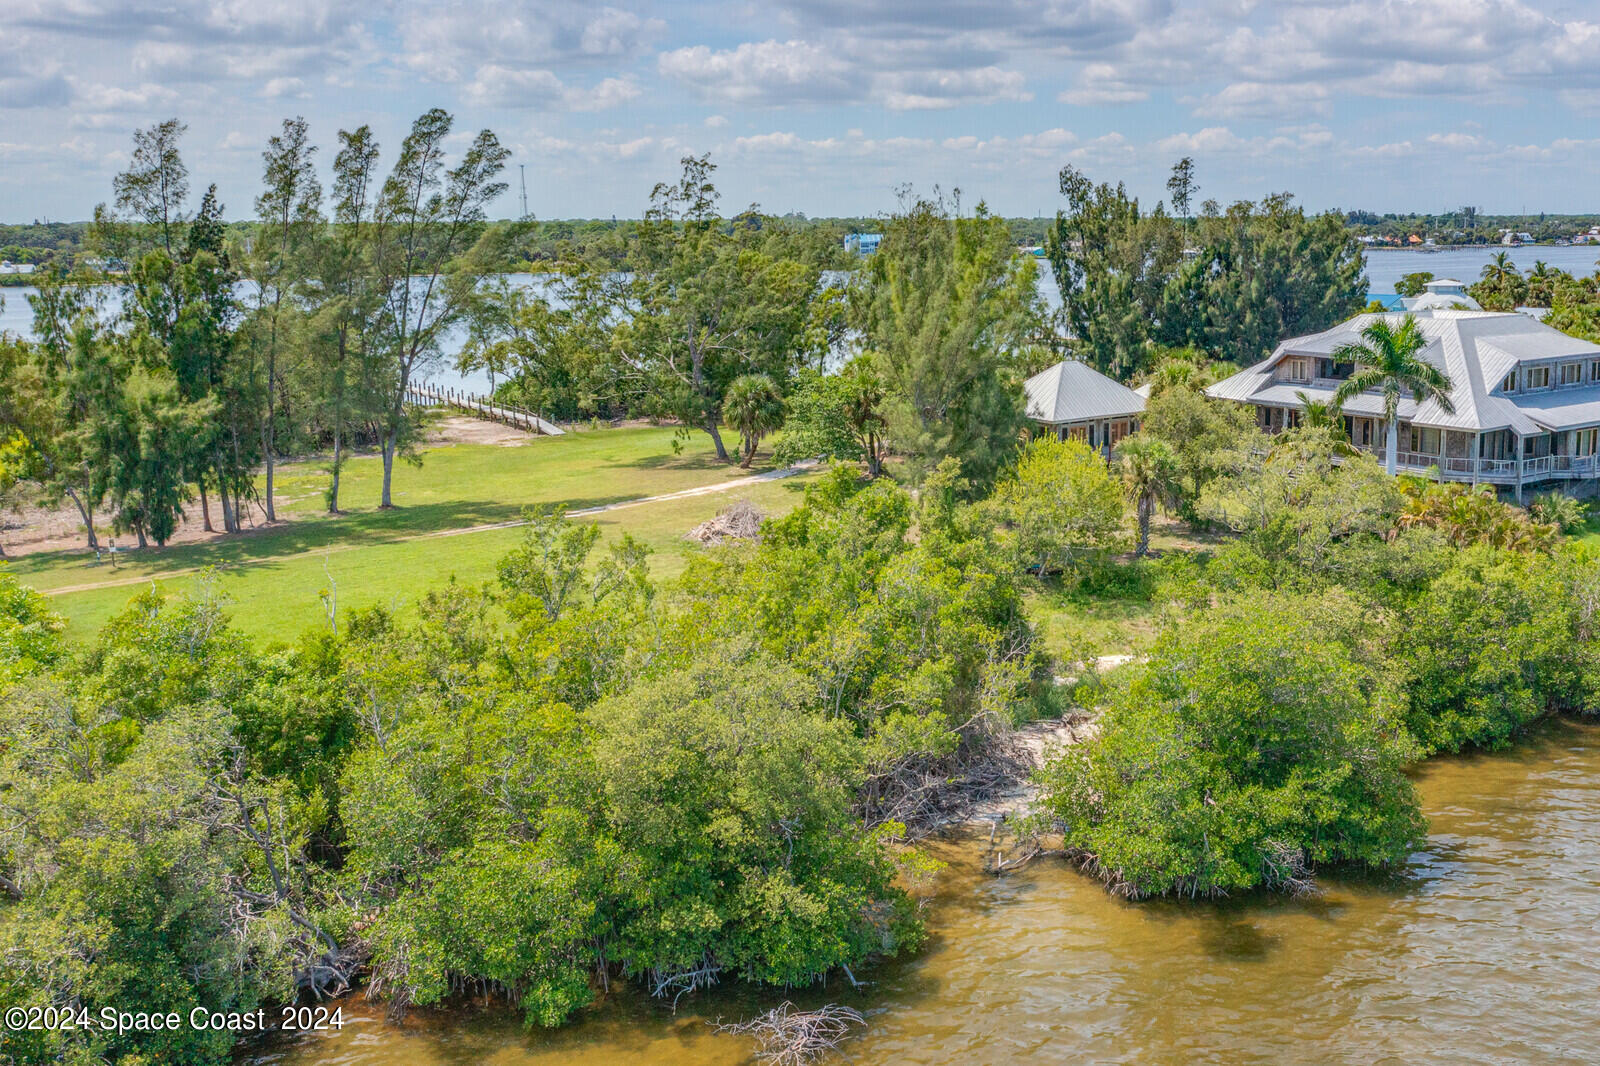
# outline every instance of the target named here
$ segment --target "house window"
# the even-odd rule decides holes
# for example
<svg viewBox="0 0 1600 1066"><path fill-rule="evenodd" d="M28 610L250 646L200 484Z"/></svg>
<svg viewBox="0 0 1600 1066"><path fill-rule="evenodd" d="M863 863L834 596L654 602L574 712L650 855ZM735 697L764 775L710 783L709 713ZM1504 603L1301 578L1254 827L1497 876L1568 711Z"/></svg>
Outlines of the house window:
<svg viewBox="0 0 1600 1066"><path fill-rule="evenodd" d="M1417 453L1436 456L1440 454L1440 430L1413 426L1410 431L1410 451Z"/></svg>
<svg viewBox="0 0 1600 1066"><path fill-rule="evenodd" d="M1501 391L1508 393L1516 391L1517 377L1516 370L1513 370L1503 379L1500 385Z"/></svg>
<svg viewBox="0 0 1600 1066"><path fill-rule="evenodd" d="M1284 368L1284 376L1287 381L1304 383L1311 381L1310 361L1302 358L1292 358L1285 361Z"/></svg>
<svg viewBox="0 0 1600 1066"><path fill-rule="evenodd" d="M1589 363L1589 382L1600 382L1600 360L1594 360Z"/></svg>
<svg viewBox="0 0 1600 1066"><path fill-rule="evenodd" d="M1582 457L1596 455L1597 445L1600 441L1600 429L1591 428L1575 431L1574 437L1573 455Z"/></svg>
<svg viewBox="0 0 1600 1066"><path fill-rule="evenodd" d="M1578 384L1583 380L1582 375L1583 368L1581 363L1561 364L1559 372L1559 381L1560 385Z"/></svg>
<svg viewBox="0 0 1600 1066"><path fill-rule="evenodd" d="M1550 368L1546 366L1531 367L1526 370L1525 384L1528 389L1538 389L1550 387Z"/></svg>

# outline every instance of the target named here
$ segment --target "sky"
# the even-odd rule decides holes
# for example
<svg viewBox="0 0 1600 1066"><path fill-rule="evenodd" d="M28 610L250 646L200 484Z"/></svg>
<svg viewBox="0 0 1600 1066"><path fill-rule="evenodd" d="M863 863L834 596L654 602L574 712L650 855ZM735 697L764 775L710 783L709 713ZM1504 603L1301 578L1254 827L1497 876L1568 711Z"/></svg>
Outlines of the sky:
<svg viewBox="0 0 1600 1066"><path fill-rule="evenodd" d="M86 218L109 194L136 129L176 115L189 125L183 148L196 192L215 181L230 218L247 217L260 186L261 149L287 116L304 116L330 164L338 129L371 124L390 162L413 117L436 105L455 115L457 151L479 128L492 128L514 156L497 216L521 214L518 163L525 167L529 210L538 218L639 216L655 182L675 178L681 156L710 152L728 212L754 202L774 213L871 216L893 210L898 188L961 190L961 200L1009 215L1051 214L1059 205L1057 171L1071 164L1098 181L1122 181L1147 204L1161 198L1172 162L1193 156L1201 199L1229 202L1287 190L1309 207L1435 212L1472 204L1487 213L1600 211L1600 3L1588 0L776 0L764 2L476 0L0 0L0 221Z"/></svg>

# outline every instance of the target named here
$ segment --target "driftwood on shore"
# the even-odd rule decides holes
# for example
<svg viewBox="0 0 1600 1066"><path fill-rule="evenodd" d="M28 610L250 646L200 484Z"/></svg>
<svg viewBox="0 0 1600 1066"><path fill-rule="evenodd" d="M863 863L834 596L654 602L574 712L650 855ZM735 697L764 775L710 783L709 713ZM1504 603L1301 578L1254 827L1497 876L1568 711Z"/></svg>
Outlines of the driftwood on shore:
<svg viewBox="0 0 1600 1066"><path fill-rule="evenodd" d="M757 1043L756 1058L767 1066L805 1066L836 1050L853 1027L866 1025L864 1017L856 1009L831 1003L813 1011L798 1011L787 1001L772 1010L742 1022L716 1024L717 1032L752 1037Z"/></svg>

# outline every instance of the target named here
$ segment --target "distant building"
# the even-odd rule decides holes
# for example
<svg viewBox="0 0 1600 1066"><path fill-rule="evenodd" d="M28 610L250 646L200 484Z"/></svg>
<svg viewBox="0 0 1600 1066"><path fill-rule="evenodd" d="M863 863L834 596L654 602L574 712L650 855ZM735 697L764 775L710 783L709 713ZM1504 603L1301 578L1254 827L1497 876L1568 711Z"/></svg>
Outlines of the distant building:
<svg viewBox="0 0 1600 1066"><path fill-rule="evenodd" d="M1145 397L1077 360L1069 358L1029 378L1024 385L1027 417L1061 439L1078 439L1097 449L1108 450L1124 437L1136 432L1145 406Z"/></svg>
<svg viewBox="0 0 1600 1066"><path fill-rule="evenodd" d="M1429 281L1425 285L1425 292L1417 297L1402 298L1398 309L1411 312L1438 309L1481 310L1480 304L1467 294L1463 283L1455 279L1443 278Z"/></svg>
<svg viewBox="0 0 1600 1066"><path fill-rule="evenodd" d="M34 273L36 268L35 264L27 263L12 263L8 261L0 261L0 274L13 275L24 275Z"/></svg>
<svg viewBox="0 0 1600 1066"><path fill-rule="evenodd" d="M882 240L882 235L877 233L853 233L845 237L843 244L846 249L863 256L870 255L876 252Z"/></svg>

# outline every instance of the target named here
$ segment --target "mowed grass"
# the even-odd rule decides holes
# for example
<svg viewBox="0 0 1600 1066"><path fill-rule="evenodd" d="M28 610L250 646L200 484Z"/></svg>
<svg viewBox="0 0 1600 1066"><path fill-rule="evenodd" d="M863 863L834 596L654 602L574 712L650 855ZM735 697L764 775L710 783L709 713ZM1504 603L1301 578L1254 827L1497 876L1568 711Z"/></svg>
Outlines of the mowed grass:
<svg viewBox="0 0 1600 1066"><path fill-rule="evenodd" d="M377 511L382 466L376 457L359 457L346 465L341 503L347 513L333 518L323 513L327 470L319 463L292 464L279 470L276 495L283 524L269 529L120 556L116 572L81 551L33 554L10 564L21 581L51 594L52 607L67 617L72 639L87 640L139 590L145 578L167 592L191 589L210 568L239 628L262 639L292 639L308 627L326 623L322 592L336 592L339 610L376 604L404 607L428 588L453 579L471 584L493 579L497 560L522 538L521 528L474 529L519 519L524 506L561 505L572 511L722 483L755 473L720 463L694 438L675 455L672 429L644 428L595 431L533 440L518 446L458 444L428 450L422 466L398 465L394 477L395 510ZM607 539L629 533L653 548L652 573L674 577L696 546L682 538L687 530L739 499L749 499L767 513L786 513L802 494L804 477L794 477L690 497L635 505L583 519L600 525Z"/></svg>

